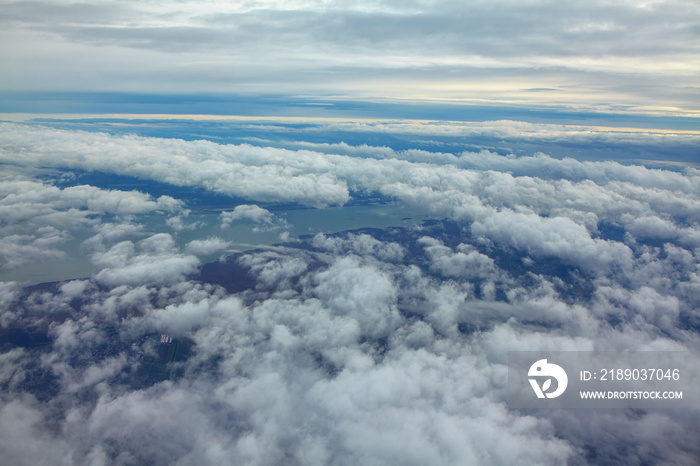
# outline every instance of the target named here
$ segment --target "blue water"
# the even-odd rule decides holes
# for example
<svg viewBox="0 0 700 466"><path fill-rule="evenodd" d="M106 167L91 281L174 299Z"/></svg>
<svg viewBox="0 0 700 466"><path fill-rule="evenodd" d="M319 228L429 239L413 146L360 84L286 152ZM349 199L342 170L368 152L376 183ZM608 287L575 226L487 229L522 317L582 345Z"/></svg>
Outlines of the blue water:
<svg viewBox="0 0 700 466"><path fill-rule="evenodd" d="M385 228L393 226L411 226L421 223L427 216L410 211L408 207L395 203L376 205L352 206L318 209L281 209L273 211L281 226L273 228L247 223L233 224L226 229L221 228L220 213L207 211L194 212L182 219L185 225L200 224L196 229L176 231L166 224L167 215L152 215L135 217L132 222L144 225L142 233L120 238L109 245L122 241L136 242L155 233L168 233L172 235L177 245L183 253L187 243L193 240L217 237L231 243L227 249L198 257L202 263L212 262L238 251L245 251L288 241L295 241L300 236L321 233L331 233L362 228ZM100 270L89 260L92 253L82 242L95 234L91 228L72 232L72 238L61 248L68 254L64 260L29 264L8 270L0 269L0 281L18 281L30 284L88 277Z"/></svg>

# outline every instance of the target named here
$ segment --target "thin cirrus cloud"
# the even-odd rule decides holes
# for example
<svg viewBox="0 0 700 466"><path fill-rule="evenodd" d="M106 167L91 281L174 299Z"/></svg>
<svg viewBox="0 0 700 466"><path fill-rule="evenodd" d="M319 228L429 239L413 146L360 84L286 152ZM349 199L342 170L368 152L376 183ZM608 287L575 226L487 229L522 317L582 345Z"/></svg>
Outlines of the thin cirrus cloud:
<svg viewBox="0 0 700 466"><path fill-rule="evenodd" d="M697 72L697 4L690 1L670 0L643 4L639 2L490 2L486 3L442 2L353 2L249 2L224 6L217 3L161 2L142 4L106 2L90 6L59 2L8 3L3 6L2 56L8 70L0 83L4 91L74 90L190 93L192 88L224 93L300 94L319 97L418 99L536 105L687 114L697 113L694 77ZM52 81L42 78L50 68Z"/></svg>

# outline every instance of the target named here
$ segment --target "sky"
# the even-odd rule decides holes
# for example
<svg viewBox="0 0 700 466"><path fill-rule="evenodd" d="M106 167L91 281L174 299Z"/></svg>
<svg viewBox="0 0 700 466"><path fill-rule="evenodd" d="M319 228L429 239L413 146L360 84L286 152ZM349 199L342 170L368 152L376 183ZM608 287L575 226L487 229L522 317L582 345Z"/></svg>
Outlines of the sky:
<svg viewBox="0 0 700 466"><path fill-rule="evenodd" d="M212 95L295 96L313 101L429 102L593 111L698 116L698 4L694 1L497 1L434 1L233 1L175 2L99 1L84 3L65 1L1 2L0 55L4 67L0 90L7 93L67 92L122 93L141 95Z"/></svg>
<svg viewBox="0 0 700 466"><path fill-rule="evenodd" d="M509 353L536 352L543 358L561 351L600 354L680 352L675 367L689 386L700 384L700 122L698 97L700 5L694 1L289 1L0 2L0 330L0 463L4 465L458 465L699 465L700 393L687 389L681 404L658 408L616 402L610 409L519 408L509 398Z"/></svg>

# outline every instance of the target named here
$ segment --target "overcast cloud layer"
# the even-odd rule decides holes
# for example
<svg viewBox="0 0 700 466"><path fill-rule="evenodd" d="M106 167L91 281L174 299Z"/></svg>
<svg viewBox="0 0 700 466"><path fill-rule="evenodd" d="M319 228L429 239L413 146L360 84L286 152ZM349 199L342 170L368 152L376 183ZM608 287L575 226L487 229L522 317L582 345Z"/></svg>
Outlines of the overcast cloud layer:
<svg viewBox="0 0 700 466"><path fill-rule="evenodd" d="M697 114L697 90L700 7L694 0L637 1L528 2L504 0L486 2L438 1L366 1L126 2L102 1L87 4L58 0L27 2L3 2L0 9L0 59L4 65L0 89L10 91L120 91L140 93L254 93L353 98L445 100L455 102L553 106L563 108Z"/></svg>
<svg viewBox="0 0 700 466"><path fill-rule="evenodd" d="M297 140L295 149L118 135L5 124L0 135L0 160L8 170L0 181L2 267L16 267L19 259L61 260L62 244L82 228L94 233L82 246L99 271L88 278L29 288L14 282L0 283L0 327L7 342L0 357L0 452L5 464L344 464L527 465L596 464L698 464L699 410L582 410L518 411L507 408L507 352L517 350L700 350L700 170L670 171L612 162L586 162L541 154L519 157L488 152L443 153L341 144L317 145ZM86 185L65 186L58 183L76 170L93 170L194 187L246 200L215 218L220 233L243 221L257 228L277 228L287 244L243 253L202 268L198 255L227 249L227 240L216 237L199 238L180 247L175 239L188 225L188 200ZM363 196L393 199L437 220L417 227L316 235L303 241L284 235L285 223L258 203L293 201L312 208L345 204ZM163 231L144 233L143 215L167 217Z"/></svg>

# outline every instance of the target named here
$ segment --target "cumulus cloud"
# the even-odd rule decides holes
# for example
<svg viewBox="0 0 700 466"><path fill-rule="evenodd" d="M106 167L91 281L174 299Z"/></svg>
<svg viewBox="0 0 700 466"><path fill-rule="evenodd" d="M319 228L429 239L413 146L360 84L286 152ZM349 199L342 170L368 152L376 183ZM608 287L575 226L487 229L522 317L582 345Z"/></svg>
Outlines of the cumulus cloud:
<svg viewBox="0 0 700 466"><path fill-rule="evenodd" d="M384 261L394 261L401 260L404 256L405 252L403 247L394 241L389 243L380 241L367 234L349 234L345 238L337 236L329 236L319 233L313 237L312 243L314 247L331 252L336 255L352 253L363 256L368 255L375 256Z"/></svg>
<svg viewBox="0 0 700 466"><path fill-rule="evenodd" d="M58 399L73 407L60 426L70 437L56 437L38 430L48 413L29 399L11 398L3 403L4 420L12 413L23 413L26 435L23 445L39 445L43 435L53 439L32 455L41 465L43 447L69 452L80 462L175 461L214 465L234 459L264 465L286 458L294 464L374 462L380 464L431 462L437 464L511 464L522 457L533 463L552 464L582 461L581 448L595 448L604 459L618 458L615 445L636 445L641 426L636 419L612 413L580 416L517 413L506 408L505 358L508 350L558 349L563 350L604 348L612 335L632 346L666 339L655 331L658 327L674 333L681 302L648 286L609 297L619 309L626 309L625 326L614 328L587 310L586 303L566 304L556 290L556 277L532 264L540 279L509 282L507 297L475 297L469 280L511 274L478 250L479 244L460 243L453 249L444 244L455 239L440 228L427 232L419 228L408 235L424 248L431 261L423 267L396 262L396 256L383 257L377 251L390 250L402 238L402 251L412 246L403 232L392 241L357 235L337 239L320 235L310 240L311 250L279 248L271 251L248 252L239 262L263 286L234 296L187 281L146 279L146 272L138 280L111 282L96 274L97 288L85 281L65 283L54 300L82 295L83 303L63 322L52 326L53 357L45 362L60 379ZM156 235L137 244L120 243L98 259L110 274L133 275L136 266L179 254L168 235ZM670 454L678 464L691 464L696 451L692 437L684 435L693 420L651 413L668 428L652 430L661 438L653 443L654 454ZM188 339L194 347L187 359L168 362L174 375L136 390L129 385L145 379L159 367L148 362L156 354L175 354ZM87 347L108 348L103 359L78 363L71 355ZM617 434L609 441L593 434L608 422L600 417L613 416ZM25 320L30 316L39 296L28 296L14 306ZM108 336L94 324L106 319L121 323L122 331ZM25 354L16 351L1 361L16 370ZM84 405L75 393L95 393L94 401ZM175 343L158 343L160 332L175 336ZM447 282L434 276L433 269L450 278ZM574 439L561 433L582 430ZM177 448L161 448L177 438ZM122 376L131 371L132 382Z"/></svg>
<svg viewBox="0 0 700 466"><path fill-rule="evenodd" d="M298 279L303 273L307 271L309 264L303 257L299 257L295 255L284 254L274 251L257 254L247 254L240 258L239 262L249 269L250 273L255 276L260 286L282 290L286 290L292 287L292 280Z"/></svg>
<svg viewBox="0 0 700 466"><path fill-rule="evenodd" d="M134 223L130 221L126 221L121 223L102 223L93 227L96 232L96 234L83 241L83 246L90 250L104 250L108 244L113 243L122 238L132 236L139 236L143 235L143 225Z"/></svg>
<svg viewBox="0 0 700 466"><path fill-rule="evenodd" d="M432 261L431 268L439 272L448 277L479 278L486 279L495 274L497 269L493 260L489 257L479 252L473 246L462 244L459 245L456 252L445 246L438 240L428 237L419 239L419 243L423 244Z"/></svg>
<svg viewBox="0 0 700 466"><path fill-rule="evenodd" d="M66 242L66 235L52 227L44 227L39 235L12 235L4 237L0 239L0 257L4 259L3 267L11 268L30 263L39 263L47 261L56 261L66 258L66 253L56 247Z"/></svg>
<svg viewBox="0 0 700 466"><path fill-rule="evenodd" d="M165 195L153 200L150 195L134 191L129 192L113 190L106 190L86 185L63 188L63 189L34 180L2 180L0 187L1 205L4 222L25 222L31 219L49 221L55 224L60 222L64 224L75 221L80 221L80 216L85 216L91 213L103 213L124 216L156 211L174 211L180 208L181 202Z"/></svg>
<svg viewBox="0 0 700 466"><path fill-rule="evenodd" d="M514 464L635 464L666 457L675 464L697 464L697 411L519 411L507 405L507 351L693 350L698 347L700 279L698 275L698 174L544 156L518 157L493 154L381 153L373 158L370 148L308 147L292 150L109 135L15 126L3 136L3 160L25 165L65 165L121 173L189 185L251 199L215 219L222 224L274 225L279 219L257 204L291 197L307 206L323 206L368 193L412 206L416 212L434 217L420 225L303 236L279 246L243 252L203 267L197 257L226 250L231 244L222 237L200 237L178 246L173 234L151 231L130 217L139 212L163 212L185 219L180 201L159 200L142 193L104 195L107 190L55 188L35 180L6 192L3 206L46 204L62 215L75 208L93 236L87 241L97 273L84 279L24 288L15 283L0 283L0 336L6 336L0 357L0 452L19 463L125 464L142 463L219 464ZM3 224L3 242L25 246L36 244L46 252L59 245L61 223L52 216L19 217L16 224ZM237 184L240 175L270 186ZM16 234L17 225L32 225L31 233ZM141 165L121 161L139 153ZM109 198L90 205L87 194Z"/></svg>
<svg viewBox="0 0 700 466"><path fill-rule="evenodd" d="M641 426L637 419L606 412L600 415L531 415L506 409L505 359L508 350L604 348L613 333L617 342L652 344L664 339L655 329L674 332L681 302L647 286L615 297L616 306L627 311L626 326L615 329L593 315L581 304L565 304L555 288L556 277L541 271L539 281L518 280L509 284L508 297L475 298L467 281L492 276L499 266L474 246L462 243L452 250L443 243L453 237L438 229L425 236L425 229L410 233L432 261L423 268L379 257L376 252L398 243L361 237L358 244L374 246L363 254L349 247L358 237L328 243L329 236L310 239L313 250L280 249L247 253L239 262L265 286L233 296L183 281L147 281L150 291L139 283L109 283L96 276L104 291L85 282L68 282L61 287L61 297L83 296L82 312L52 327L53 359L45 360L60 379L59 398L73 408L60 426L72 436L55 438L44 447L70 451L78 461L89 462L98 457L108 464L129 461L175 461L217 464L235 459L265 465L285 458L296 465L313 461L342 463L371 462L382 464L430 462L437 464L511 464L519 458L546 465L584 460L580 448L595 448L604 459L619 458L615 445L635 445ZM648 413L668 428L652 430L661 438L653 443L654 454L670 454L678 464L691 464L696 448L691 436L684 435L693 419ZM187 360L167 362L176 375L134 391L121 374L128 370L141 380L148 374L132 368L147 365L154 351L174 351L188 339L195 346ZM170 239L162 234L126 248L132 256L114 250L102 259L108 270L132 271L134 264L177 253ZM15 398L3 404L4 413L25 413L26 446L43 439L38 427L49 413L27 399ZM111 348L104 359L79 363L70 355L86 347ZM94 323L114 318L125 330L108 336ZM618 425L616 436L608 441L593 433L611 421ZM17 369L25 353L14 351L1 362ZM132 292L147 298L136 313L125 312L137 301L125 297ZM16 307L27 317L36 298L27 297ZM90 392L97 398L85 405L74 394ZM176 337L175 343L158 343L159 334L164 332ZM433 269L457 281L435 279ZM573 439L562 433L573 429L581 432ZM161 448L177 438L177 448ZM37 451L35 461L44 461Z"/></svg>
<svg viewBox="0 0 700 466"><path fill-rule="evenodd" d="M358 322L362 333L373 337L388 336L397 326L399 319L398 310L396 306L397 292L392 283L391 278L371 264L364 264L353 256L341 259L327 270L319 273L316 277L318 284L315 291L319 298L337 314L347 316Z"/></svg>
<svg viewBox="0 0 700 466"><path fill-rule="evenodd" d="M200 255L207 255L224 250L229 247L231 243L220 238L216 237L213 237L202 240L195 240L191 241L185 245L185 252L199 256Z"/></svg>
<svg viewBox="0 0 700 466"><path fill-rule="evenodd" d="M19 266L66 259L68 255L64 248L75 232L80 232L90 225L96 230L96 234L83 242L86 246L94 248L103 247L102 242L111 242L120 237L138 234L142 226L129 222L133 216L151 213L175 212L181 210L182 202L166 195L156 198L137 191L108 190L86 185L61 188L29 177L8 175L0 178L0 232L4 235L0 239L0 255L3 259L1 266L5 268L14 268ZM109 217L122 221L118 223L100 223L99 219Z"/></svg>
<svg viewBox="0 0 700 466"><path fill-rule="evenodd" d="M188 213L187 210L180 215L175 216L171 217L166 220L166 224L170 227L177 232L184 231L188 231L195 230L203 225L203 222L198 221L192 222L188 224L183 221L183 218L187 217Z"/></svg>
<svg viewBox="0 0 700 466"><path fill-rule="evenodd" d="M221 228L227 228L233 223L238 221L245 220L255 223L268 225L272 225L274 221L274 215L267 210L256 205L240 205L235 207L233 211L225 211L220 214L221 220Z"/></svg>
<svg viewBox="0 0 700 466"><path fill-rule="evenodd" d="M471 218L488 215L502 207L529 209L540 215L563 215L591 228L599 221L620 222L623 213L641 216L664 210L698 222L698 175L693 169L682 173L624 165L614 162L582 162L571 159L558 160L544 155L529 157L506 157L487 152L479 154L463 153L449 165L434 163L423 154L417 162L411 159L370 159L315 152L216 144L205 141L180 141L152 138L122 137L11 125L3 133L5 148L2 158L13 163L57 165L56 154L47 151L45 147L71 147L61 155L60 165L98 169L163 181L177 185L190 185L260 201L296 202L315 207L346 203L350 198L349 189L360 192L376 192L401 199L434 215ZM267 224L269 216L251 204L225 214L222 218L223 224L242 218ZM131 154L148 154L147 158L129 163ZM14 147L23 147L24 154L20 160ZM126 203L121 209L133 209L133 203ZM160 201L166 208L170 201Z"/></svg>
<svg viewBox="0 0 700 466"><path fill-rule="evenodd" d="M309 152L298 153L294 158L285 150L247 146L220 145L207 141L194 141L162 140L132 136L115 138L106 134L80 133L56 130L37 129L47 137L40 145L30 143L32 129L24 128L30 132L22 134L16 131L18 127L4 126L6 148L0 157L6 161L18 161L23 158L22 164L45 164L61 168L80 167L91 170L100 170L155 180L178 186L199 186L215 192L264 201L290 201L318 207L345 203L349 196L346 184L326 171L331 166L320 154ZM109 202L105 200L97 204L127 212L141 207L130 202ZM33 145L25 154L29 158L19 157L18 146L26 143ZM74 196L89 196L85 189L79 187L69 193ZM172 208L174 200L164 197L162 203L164 208Z"/></svg>
<svg viewBox="0 0 700 466"><path fill-rule="evenodd" d="M120 242L104 252L98 251L92 257L93 262L102 269L95 277L98 281L111 286L117 286L121 284L160 283L167 283L181 281L189 274L194 272L199 264L198 260L195 256L180 254L171 236L166 233L158 233L135 244L130 241Z"/></svg>
<svg viewBox="0 0 700 466"><path fill-rule="evenodd" d="M475 221L471 227L473 234L495 241L501 241L518 249L524 250L531 255L557 257L586 271L606 274L611 266L629 267L633 255L631 250L626 245L615 242L592 238L586 228L565 217L559 217L551 219L544 219L536 215L501 212L497 216Z"/></svg>

